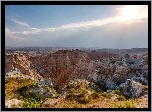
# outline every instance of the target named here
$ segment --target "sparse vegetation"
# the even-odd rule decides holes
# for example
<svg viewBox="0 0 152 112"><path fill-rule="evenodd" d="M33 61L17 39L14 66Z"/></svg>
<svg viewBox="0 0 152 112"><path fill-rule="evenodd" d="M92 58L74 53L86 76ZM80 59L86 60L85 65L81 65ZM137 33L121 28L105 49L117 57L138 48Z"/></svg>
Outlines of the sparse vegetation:
<svg viewBox="0 0 152 112"><path fill-rule="evenodd" d="M105 97L110 99L113 95L112 93L103 93L102 95Z"/></svg>
<svg viewBox="0 0 152 112"><path fill-rule="evenodd" d="M113 93L118 95L122 95L123 94L119 91L121 90L113 90Z"/></svg>
<svg viewBox="0 0 152 112"><path fill-rule="evenodd" d="M66 99L71 100L75 100L80 103L88 103L90 101L90 97L85 95L87 95L87 92L85 90L81 89L76 89L76 90L73 88L72 88L69 90L68 91L66 98Z"/></svg>
<svg viewBox="0 0 152 112"><path fill-rule="evenodd" d="M41 108L42 106L42 102L43 104L42 100L41 100L38 98L29 98L25 99L23 104L22 105L23 108Z"/></svg>
<svg viewBox="0 0 152 112"><path fill-rule="evenodd" d="M15 97L15 92L21 88L31 86L35 86L37 83L34 81L29 79L18 77L9 77L5 79L5 95L6 99Z"/></svg>
<svg viewBox="0 0 152 112"><path fill-rule="evenodd" d="M121 95L118 95L117 98L119 101L123 101L126 100L125 96Z"/></svg>
<svg viewBox="0 0 152 112"><path fill-rule="evenodd" d="M122 101L115 104L114 104L113 108L135 108L136 107L136 103L132 100L128 100L126 101Z"/></svg>

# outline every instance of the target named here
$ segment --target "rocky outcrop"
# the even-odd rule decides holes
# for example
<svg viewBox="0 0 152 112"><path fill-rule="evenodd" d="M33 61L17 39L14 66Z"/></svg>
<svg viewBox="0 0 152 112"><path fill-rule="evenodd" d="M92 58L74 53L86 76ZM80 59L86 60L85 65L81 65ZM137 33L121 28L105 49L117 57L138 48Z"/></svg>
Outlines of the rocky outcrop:
<svg viewBox="0 0 152 112"><path fill-rule="evenodd" d="M24 98L37 97L41 99L52 98L52 97L56 97L57 93L56 92L53 88L53 85L50 81L46 80L42 80L37 82L38 84L34 86L26 86L21 88L17 91L16 92L17 95L19 96L23 96Z"/></svg>
<svg viewBox="0 0 152 112"><path fill-rule="evenodd" d="M11 53L13 54L9 54L5 56L5 73L16 71L15 69L19 70L22 74L31 76L35 78L36 79L43 79L43 77L38 74L34 69L31 69L31 63L23 54L19 53Z"/></svg>
<svg viewBox="0 0 152 112"><path fill-rule="evenodd" d="M120 87L116 88L119 89L122 93L123 95L129 98L134 98L138 97L142 94L143 90L142 86L138 84L138 83L131 79L126 79L128 80L124 83L118 86Z"/></svg>
<svg viewBox="0 0 152 112"><path fill-rule="evenodd" d="M19 97L22 96L24 98L31 98L31 97L43 99L49 98L56 97L57 93L56 92L53 88L53 84L51 80L52 79L48 79L50 78L44 80L40 79L42 80L37 80L33 77L28 75L25 75L18 71L14 71L16 70L9 72L8 72L5 77L5 97L6 95L7 99L11 99L15 97L21 98Z"/></svg>
<svg viewBox="0 0 152 112"><path fill-rule="evenodd" d="M94 71L88 75L89 79L90 80L96 83L97 83L103 87L104 85L106 89L116 89L120 84L125 83L127 79L132 79L145 85L148 85L148 66L147 68L148 61L143 61L147 55L141 56L137 56L133 58L126 54L126 55L115 58L110 58L100 61L96 61L94 65Z"/></svg>

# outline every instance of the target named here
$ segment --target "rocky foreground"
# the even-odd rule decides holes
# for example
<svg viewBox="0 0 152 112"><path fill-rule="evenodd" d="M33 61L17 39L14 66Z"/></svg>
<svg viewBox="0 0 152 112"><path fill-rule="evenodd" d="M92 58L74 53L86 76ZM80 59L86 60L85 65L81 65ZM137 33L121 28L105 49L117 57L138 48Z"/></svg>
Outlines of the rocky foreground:
<svg viewBox="0 0 152 112"><path fill-rule="evenodd" d="M6 66L5 67L5 100L6 98L5 104L7 108L58 108L148 108L148 53L140 55L133 55L131 56L127 54L121 56L113 54L107 53L102 54L97 52L92 53L92 54L85 52L77 50L62 50L54 53L43 56L32 56L24 55L20 53L6 54L5 59Z"/></svg>

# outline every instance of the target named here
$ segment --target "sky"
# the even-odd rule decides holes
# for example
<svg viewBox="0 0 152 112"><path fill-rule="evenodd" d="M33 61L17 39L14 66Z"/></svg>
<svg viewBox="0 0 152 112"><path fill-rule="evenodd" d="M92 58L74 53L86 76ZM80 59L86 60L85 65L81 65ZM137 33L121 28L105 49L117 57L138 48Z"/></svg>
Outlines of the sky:
<svg viewBox="0 0 152 112"><path fill-rule="evenodd" d="M92 47L105 48L121 49L132 48L148 48L148 5L5 5L5 46L18 47L83 47L88 48Z"/></svg>

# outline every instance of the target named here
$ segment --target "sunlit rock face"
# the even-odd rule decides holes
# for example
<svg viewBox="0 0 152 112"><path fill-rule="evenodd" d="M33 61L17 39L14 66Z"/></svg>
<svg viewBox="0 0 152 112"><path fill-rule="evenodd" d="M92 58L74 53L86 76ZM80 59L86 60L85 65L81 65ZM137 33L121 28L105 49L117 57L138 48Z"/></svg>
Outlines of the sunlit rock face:
<svg viewBox="0 0 152 112"><path fill-rule="evenodd" d="M54 86L57 91L60 92L60 91L64 85L68 84L70 80L72 80L76 78L85 79L87 79L88 75L92 70L93 66L94 66L92 61L91 61L87 55L88 54L79 50L60 50L54 53L50 54L49 54L45 56L38 56L29 58L29 59L31 62L32 68L36 70L39 74L45 78L46 78L50 77L54 83Z"/></svg>
<svg viewBox="0 0 152 112"><path fill-rule="evenodd" d="M36 78L37 79L43 79L43 77L38 74L34 69L31 69L31 63L23 54L19 53L11 53L13 54L6 55L5 58L5 73L14 71L19 70L22 74L31 76Z"/></svg>
<svg viewBox="0 0 152 112"><path fill-rule="evenodd" d="M148 66L147 56L149 56L145 54L141 56L134 56L130 57L130 55L127 55L126 53L126 55L115 58L110 58L102 61L98 61L93 65L95 65L94 70L92 73L90 73L88 77L91 79L93 80L91 81L97 82L106 87L106 89L116 89L116 87L123 83L125 83L127 79L132 79L145 85L148 85L148 69L147 64Z"/></svg>

